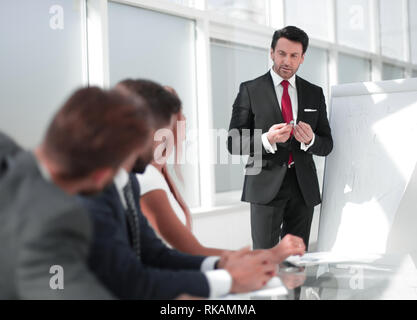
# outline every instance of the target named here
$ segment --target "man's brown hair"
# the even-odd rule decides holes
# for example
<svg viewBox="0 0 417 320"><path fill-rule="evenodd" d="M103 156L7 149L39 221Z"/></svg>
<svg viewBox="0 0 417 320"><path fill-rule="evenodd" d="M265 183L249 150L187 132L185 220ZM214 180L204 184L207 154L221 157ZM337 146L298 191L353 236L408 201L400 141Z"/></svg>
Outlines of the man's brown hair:
<svg viewBox="0 0 417 320"><path fill-rule="evenodd" d="M151 121L148 107L145 101L138 96L129 96L118 90L103 90L97 87L89 87L75 91L53 118L46 133L42 146L47 156L57 163L62 169L60 175L67 178L78 178L90 173L99 168L111 167L117 169L132 151L147 142L150 137L150 129Z"/></svg>
<svg viewBox="0 0 417 320"><path fill-rule="evenodd" d="M167 90L161 85L153 81L144 79L126 79L119 82L116 86L117 89L123 88L127 89L145 99L149 107L155 122L156 129L162 128L170 123L172 115L176 114L181 110L182 106L181 100L178 97Z"/></svg>

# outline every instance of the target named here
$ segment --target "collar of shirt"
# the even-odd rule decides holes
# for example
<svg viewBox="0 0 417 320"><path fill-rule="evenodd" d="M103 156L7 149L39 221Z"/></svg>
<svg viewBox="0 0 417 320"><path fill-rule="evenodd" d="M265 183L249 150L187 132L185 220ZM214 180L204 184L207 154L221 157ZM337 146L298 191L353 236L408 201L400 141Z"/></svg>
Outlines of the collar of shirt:
<svg viewBox="0 0 417 320"><path fill-rule="evenodd" d="M280 76L271 68L270 71L271 76L273 81L274 87L276 87L281 84L281 83L284 79ZM295 74L289 79L288 80L290 84L293 88L296 88L296 76Z"/></svg>
<svg viewBox="0 0 417 320"><path fill-rule="evenodd" d="M123 192L124 187L126 186L129 180L129 175L127 171L123 168L120 168L113 180L124 208L126 209L127 207Z"/></svg>
<svg viewBox="0 0 417 320"><path fill-rule="evenodd" d="M114 181L115 184L117 189L122 192L123 192L124 187L127 185L129 179L129 175L127 171L123 168L120 168L115 176L113 181Z"/></svg>

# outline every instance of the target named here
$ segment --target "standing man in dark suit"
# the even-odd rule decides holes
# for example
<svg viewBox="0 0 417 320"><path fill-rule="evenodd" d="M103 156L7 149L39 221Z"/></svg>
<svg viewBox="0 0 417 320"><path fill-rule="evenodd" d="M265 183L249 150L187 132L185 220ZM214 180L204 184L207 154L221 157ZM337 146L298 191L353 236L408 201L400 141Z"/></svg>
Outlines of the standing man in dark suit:
<svg viewBox="0 0 417 320"><path fill-rule="evenodd" d="M274 65L264 76L242 83L235 101L229 128L228 149L231 154L249 154L243 190L242 201L251 202L251 229L254 249L261 248L269 248L275 246L284 235L291 234L302 237L307 249L314 207L321 202L319 186L313 155L327 156L334 147L327 115L325 99L321 88L295 75L299 67L303 63L309 40L305 32L295 26L288 26L275 32L271 44L270 55Z"/></svg>
<svg viewBox="0 0 417 320"><path fill-rule="evenodd" d="M146 142L150 141L150 133L147 114L148 110L143 100L125 96L116 91L104 91L98 88L85 88L77 91L69 98L53 119L40 146L32 152L20 151L13 159L13 165L8 167L0 181L0 299L108 299L113 297L98 280L88 267L87 262L92 236L92 225L87 211L79 205L74 195L98 192L110 183L120 167L138 156Z"/></svg>

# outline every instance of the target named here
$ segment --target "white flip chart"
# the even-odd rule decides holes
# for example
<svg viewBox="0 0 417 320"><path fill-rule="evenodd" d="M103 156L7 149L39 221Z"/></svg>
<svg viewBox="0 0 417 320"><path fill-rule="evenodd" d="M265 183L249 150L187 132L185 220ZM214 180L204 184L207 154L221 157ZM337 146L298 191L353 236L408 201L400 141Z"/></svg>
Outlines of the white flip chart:
<svg viewBox="0 0 417 320"><path fill-rule="evenodd" d="M417 249L417 195L404 197L407 188L416 188L409 184L417 163L417 79L402 80L342 85L333 87L331 100L330 121L334 142L334 149L326 160L323 188L323 198L318 239L318 251L368 253L385 253L389 245L388 241L395 241L390 233L400 206L409 212L403 215L409 221L396 222L395 225L411 225L415 232L410 235L414 242L413 246ZM396 237L400 236L401 232L395 231ZM413 178L412 183L417 183ZM406 200L406 205L402 204Z"/></svg>

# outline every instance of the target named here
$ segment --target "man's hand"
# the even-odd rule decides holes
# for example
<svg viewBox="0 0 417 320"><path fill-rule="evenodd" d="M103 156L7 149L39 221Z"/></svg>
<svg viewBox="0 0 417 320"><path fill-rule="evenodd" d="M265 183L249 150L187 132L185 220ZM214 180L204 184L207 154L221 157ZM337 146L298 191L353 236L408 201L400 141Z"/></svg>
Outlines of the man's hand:
<svg viewBox="0 0 417 320"><path fill-rule="evenodd" d="M224 269L228 271L232 277L232 284L231 293L242 293L260 289L262 287L275 275L276 265L271 263L269 254L264 253L262 252L256 255L250 254L249 248L245 248L238 251L228 254Z"/></svg>
<svg viewBox="0 0 417 320"><path fill-rule="evenodd" d="M225 250L218 261L217 265L217 269L225 269L227 262L232 253L236 252L235 251Z"/></svg>
<svg viewBox="0 0 417 320"><path fill-rule="evenodd" d="M271 145L277 143L283 143L287 141L290 137L292 129L293 129L292 125L284 123L279 123L281 124L276 124L272 126L269 130L267 134L267 138Z"/></svg>
<svg viewBox="0 0 417 320"><path fill-rule="evenodd" d="M304 255L306 247L302 239L296 236L291 235L287 234L280 242L279 244L272 248L268 250L271 254L272 259L271 263L279 264L287 258L292 255L300 255L300 256Z"/></svg>
<svg viewBox="0 0 417 320"><path fill-rule="evenodd" d="M313 138L314 133L313 132L310 125L306 123L300 121L295 127L294 130L294 135L295 139L301 143L303 143L308 146L311 142Z"/></svg>

